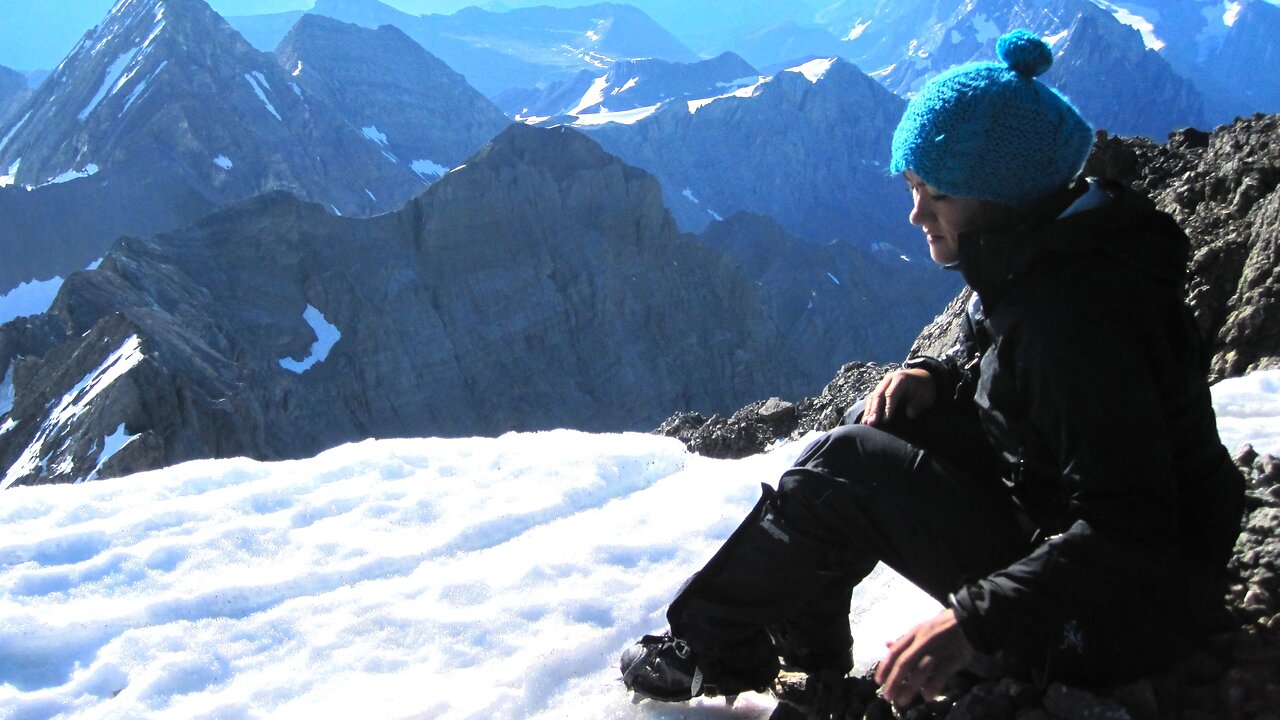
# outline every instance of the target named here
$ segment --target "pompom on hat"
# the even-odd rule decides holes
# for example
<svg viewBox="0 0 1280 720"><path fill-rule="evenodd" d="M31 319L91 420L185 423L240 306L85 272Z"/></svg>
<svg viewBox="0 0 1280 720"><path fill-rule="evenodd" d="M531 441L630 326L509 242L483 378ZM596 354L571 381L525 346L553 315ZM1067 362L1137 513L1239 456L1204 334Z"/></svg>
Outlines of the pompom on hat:
<svg viewBox="0 0 1280 720"><path fill-rule="evenodd" d="M1017 208L1027 207L1073 179L1081 170L1093 143L1093 129L1065 97L1035 79L1053 65L1052 51L1042 39L1027 30L1015 30L999 38L996 50L1000 62L976 62L953 68L928 81L908 104L893 137L891 172L897 174L910 170L941 193L986 200Z"/></svg>

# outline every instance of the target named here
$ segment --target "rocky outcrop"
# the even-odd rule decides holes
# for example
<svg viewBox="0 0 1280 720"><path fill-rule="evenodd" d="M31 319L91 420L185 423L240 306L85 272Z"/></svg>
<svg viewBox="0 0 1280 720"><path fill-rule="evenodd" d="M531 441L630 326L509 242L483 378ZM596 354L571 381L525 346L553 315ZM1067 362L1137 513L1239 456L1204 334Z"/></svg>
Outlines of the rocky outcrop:
<svg viewBox="0 0 1280 720"><path fill-rule="evenodd" d="M1085 172L1122 179L1146 191L1162 209L1174 216L1192 239L1194 255L1189 268L1188 301L1205 336L1210 339L1213 352L1212 379L1241 375L1255 369L1275 366L1280 360L1280 246L1280 149L1274 141L1280 131L1280 115L1258 115L1206 133L1192 129L1173 134L1165 145L1143 139L1106 137L1099 140Z"/></svg>
<svg viewBox="0 0 1280 720"><path fill-rule="evenodd" d="M220 210L189 229L150 238L124 237L97 269L69 277L49 312L0 326L0 377L6 377L10 408L0 408L0 464L3 486L112 476L196 458L242 455L264 459L308 456L328 447L368 437L485 435L566 426L598 431L649 428L674 409L737 407L778 387L800 395L801 383L753 283L727 258L676 230L654 178L617 160L576 131L511 125L497 140L399 212L366 219L338 218L285 192L269 194Z"/></svg>

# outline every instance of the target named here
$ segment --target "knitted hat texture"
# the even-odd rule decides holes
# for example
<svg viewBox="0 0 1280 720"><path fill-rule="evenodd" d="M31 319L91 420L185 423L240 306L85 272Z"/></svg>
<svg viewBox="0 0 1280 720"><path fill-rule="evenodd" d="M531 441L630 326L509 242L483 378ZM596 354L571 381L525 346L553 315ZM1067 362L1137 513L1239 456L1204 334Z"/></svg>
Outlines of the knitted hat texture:
<svg viewBox="0 0 1280 720"><path fill-rule="evenodd" d="M891 172L895 174L910 170L941 193L987 200L1014 207L1026 207L1073 179L1082 168L1093 142L1093 129L1065 97L1035 79L1053 64L1052 51L1042 39L1027 30L1015 30L1001 37L996 45L999 62L975 62L953 68L928 81L908 104L893 137Z"/></svg>

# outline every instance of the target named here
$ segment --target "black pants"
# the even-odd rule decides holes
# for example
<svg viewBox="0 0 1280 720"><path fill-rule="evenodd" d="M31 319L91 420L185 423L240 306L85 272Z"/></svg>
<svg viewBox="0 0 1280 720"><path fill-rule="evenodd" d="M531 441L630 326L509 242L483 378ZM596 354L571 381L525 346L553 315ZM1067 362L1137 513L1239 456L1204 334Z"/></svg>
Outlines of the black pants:
<svg viewBox="0 0 1280 720"><path fill-rule="evenodd" d="M996 457L981 433L971 406L943 406L917 419L881 429L860 425L843 425L815 441L782 477L776 492L766 486L760 503L710 561L686 583L667 611L672 631L702 655L719 659L728 670L780 653L786 661L806 671L852 667L848 616L852 590L881 560L940 601L967 580L982 577L1026 555L1030 549L1031 527L1002 489Z"/></svg>
<svg viewBox="0 0 1280 720"><path fill-rule="evenodd" d="M1026 556L1033 548L1034 526L1006 495L995 455L981 432L971 406L949 405L929 411L920 419L881 429L858 425L844 425L818 439L782 477L776 492L766 485L760 502L705 566L687 581L667 611L671 629L718 672L751 676L780 656L803 671L848 670L852 665L849 611L852 590L881 560L941 602L963 584L990 574ZM1117 680L1147 672L1183 654L1205 633L1222 598L1223 577L1210 571L1181 572L1134 603L1119 604L1075 629L1092 638L1087 655L1050 645L1020 657L1028 669L1044 676L1080 682Z"/></svg>

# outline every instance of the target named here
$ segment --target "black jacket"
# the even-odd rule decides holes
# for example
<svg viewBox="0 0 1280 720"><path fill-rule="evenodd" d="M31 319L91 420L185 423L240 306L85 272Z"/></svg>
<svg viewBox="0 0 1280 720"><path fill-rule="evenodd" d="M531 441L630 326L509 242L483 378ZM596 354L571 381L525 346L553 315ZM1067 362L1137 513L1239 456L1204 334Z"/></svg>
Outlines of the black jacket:
<svg viewBox="0 0 1280 720"><path fill-rule="evenodd" d="M1208 361L1182 296L1190 243L1174 221L1142 196L1118 184L1082 180L1044 203L1023 225L1009 233L961 236L959 269L976 293L967 341L945 359L924 361L945 396L974 400L985 433L1004 461L1007 488L1046 538L1025 559L956 590L951 601L965 635L980 650L1044 648L1081 617L1100 616L1120 606L1143 602L1143 594L1169 580L1224 569L1240 525L1244 482L1220 442L1206 378Z"/></svg>

